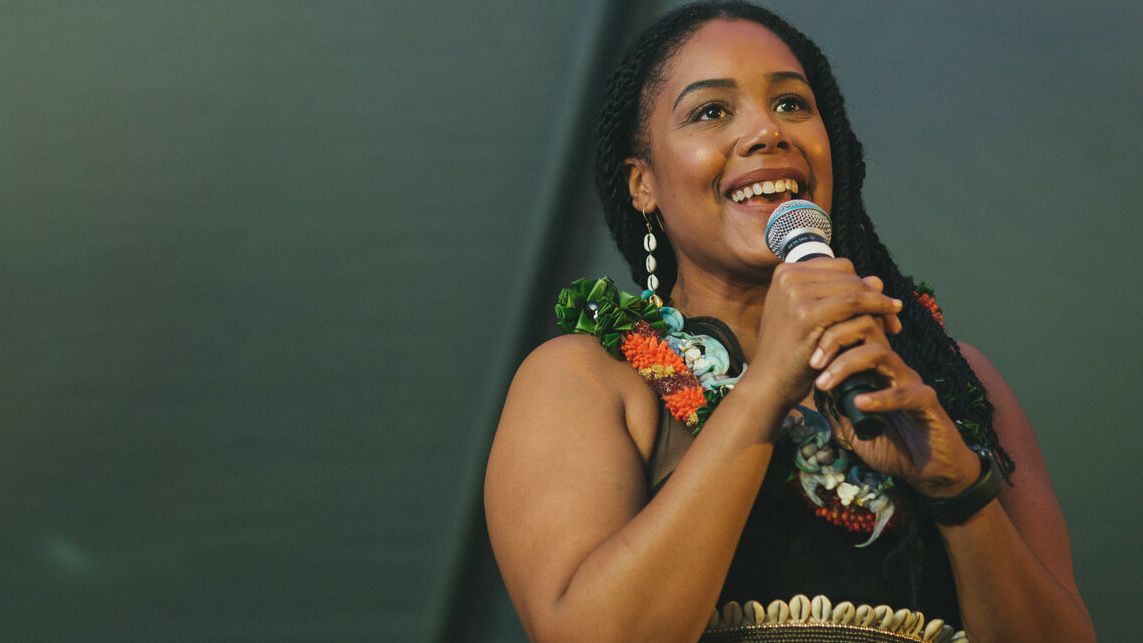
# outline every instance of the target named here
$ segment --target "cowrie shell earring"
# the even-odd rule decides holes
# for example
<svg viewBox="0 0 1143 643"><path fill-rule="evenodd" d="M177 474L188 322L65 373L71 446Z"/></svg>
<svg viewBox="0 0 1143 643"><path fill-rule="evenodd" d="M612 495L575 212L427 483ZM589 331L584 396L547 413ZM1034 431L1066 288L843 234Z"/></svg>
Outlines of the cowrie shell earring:
<svg viewBox="0 0 1143 643"><path fill-rule="evenodd" d="M646 286L647 290L643 293L644 298L649 300L651 304L657 307L663 307L663 299L655 292L660 284L658 278L654 273L657 267L657 262L653 253L657 246L657 240L653 232L652 224L645 210L640 209L645 221L647 232L643 240L643 245L647 255L645 265L648 274L646 282Z"/></svg>

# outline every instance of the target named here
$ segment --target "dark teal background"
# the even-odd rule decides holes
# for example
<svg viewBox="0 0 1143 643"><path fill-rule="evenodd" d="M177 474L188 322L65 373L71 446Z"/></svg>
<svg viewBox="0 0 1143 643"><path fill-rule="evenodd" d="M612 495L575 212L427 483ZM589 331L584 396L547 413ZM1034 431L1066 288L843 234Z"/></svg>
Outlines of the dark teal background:
<svg viewBox="0 0 1143 643"><path fill-rule="evenodd" d="M602 79L626 38L662 8L658 2L480 3L123 0L115 2L0 0L0 496L0 621L8 638L19 640L521 640L487 553L479 509L483 461L510 375L525 352L554 331L549 304L561 285L577 276L609 273L633 289L601 226L587 171L591 121ZM865 202L903 270L936 285L950 332L984 349L1009 379L1037 429L1071 533L1079 581L1103 641L1134 641L1141 503L1131 490L1141 456L1132 390L1143 373L1140 237L1143 85L1137 36L1143 10L1125 2L769 3L817 40L833 63L870 166Z"/></svg>

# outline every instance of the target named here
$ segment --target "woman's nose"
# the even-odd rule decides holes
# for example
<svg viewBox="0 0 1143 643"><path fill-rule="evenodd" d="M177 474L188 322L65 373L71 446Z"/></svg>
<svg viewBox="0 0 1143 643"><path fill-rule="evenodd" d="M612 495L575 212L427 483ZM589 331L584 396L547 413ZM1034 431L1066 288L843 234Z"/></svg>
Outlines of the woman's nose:
<svg viewBox="0 0 1143 643"><path fill-rule="evenodd" d="M790 145L781 125L772 112L766 110L757 114L745 122L743 133L736 146L736 153L742 156L747 156L758 153L773 153L789 149Z"/></svg>

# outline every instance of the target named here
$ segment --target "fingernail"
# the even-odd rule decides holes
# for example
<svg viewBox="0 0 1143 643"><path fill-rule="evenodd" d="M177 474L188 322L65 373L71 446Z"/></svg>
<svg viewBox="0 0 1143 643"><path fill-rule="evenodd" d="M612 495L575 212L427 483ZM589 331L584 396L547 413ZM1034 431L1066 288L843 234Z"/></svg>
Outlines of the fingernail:
<svg viewBox="0 0 1143 643"><path fill-rule="evenodd" d="M814 352L811 357L809 362L811 367L816 368L821 368L824 364L824 352L819 346Z"/></svg>
<svg viewBox="0 0 1143 643"><path fill-rule="evenodd" d="M893 305L896 310L900 310L903 308L903 304L902 300L896 298L892 298Z"/></svg>
<svg viewBox="0 0 1143 643"><path fill-rule="evenodd" d="M828 386L831 380L831 376L829 371L824 371L816 378L815 383L818 388L824 388Z"/></svg>

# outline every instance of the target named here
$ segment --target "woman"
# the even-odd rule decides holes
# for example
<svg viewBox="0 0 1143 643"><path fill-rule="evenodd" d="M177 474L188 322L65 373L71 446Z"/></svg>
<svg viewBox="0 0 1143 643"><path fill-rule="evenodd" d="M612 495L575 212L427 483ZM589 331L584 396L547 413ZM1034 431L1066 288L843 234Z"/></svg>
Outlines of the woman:
<svg viewBox="0 0 1143 643"><path fill-rule="evenodd" d="M702 3L677 9L638 38L611 78L597 142L597 180L612 231L636 278L657 291L640 300L594 301L610 292L603 282L566 295L566 313L581 331L544 343L522 363L509 392L488 465L485 493L490 536L509 594L530 637L538 641L695 641L706 628L794 618L921 629L948 640L955 625L976 641L1094 640L1093 628L1075 583L1065 526L1031 427L1007 385L979 350L950 340L911 280L900 273L874 232L860 199L865 166L827 63L812 42L772 14L744 3ZM793 197L809 199L833 215L835 258L783 265L767 247L761 231L777 205ZM885 389L857 397L858 408L892 418L882 435L859 441L846 419L831 416L827 393L850 375L870 369L885 378ZM662 365L645 361L658 345L675 350ZM1008 483L990 492L997 462ZM890 607L853 615L855 603ZM642 325L612 323L624 315L642 317ZM660 295L671 305L656 311Z"/></svg>

